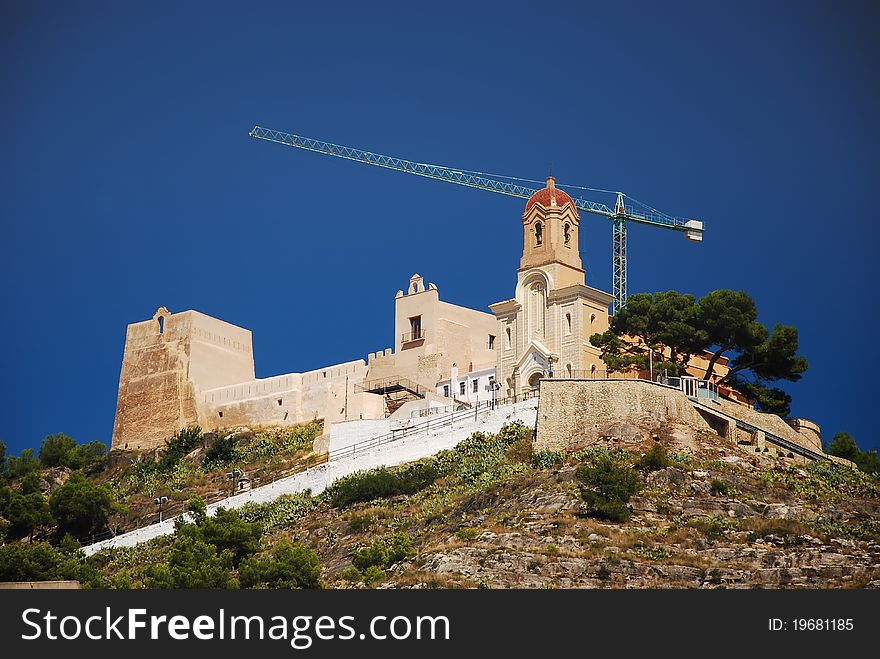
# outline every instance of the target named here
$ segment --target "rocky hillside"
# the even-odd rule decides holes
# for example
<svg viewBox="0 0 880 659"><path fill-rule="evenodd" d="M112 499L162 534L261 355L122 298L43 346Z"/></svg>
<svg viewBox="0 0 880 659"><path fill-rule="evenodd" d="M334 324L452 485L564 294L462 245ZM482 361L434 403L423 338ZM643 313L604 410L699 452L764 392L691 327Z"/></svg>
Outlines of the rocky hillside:
<svg viewBox="0 0 880 659"><path fill-rule="evenodd" d="M625 428L602 437L599 444L574 454L531 451L531 430L519 424L490 437L477 433L455 449L408 467L375 470L348 477L319 497L288 497L271 504L243 509L242 517L263 527L259 556L269 556L283 539L309 546L318 553L323 587L654 588L744 587L749 588L880 587L880 482L848 467L819 462L799 469L749 449L729 444L716 435L682 426L666 426L649 438ZM578 467L607 463L634 473L636 492L628 499L628 521L601 519L585 502ZM91 560L110 585L138 587L151 584L144 567L168 559L174 538L163 538L134 548L103 551Z"/></svg>

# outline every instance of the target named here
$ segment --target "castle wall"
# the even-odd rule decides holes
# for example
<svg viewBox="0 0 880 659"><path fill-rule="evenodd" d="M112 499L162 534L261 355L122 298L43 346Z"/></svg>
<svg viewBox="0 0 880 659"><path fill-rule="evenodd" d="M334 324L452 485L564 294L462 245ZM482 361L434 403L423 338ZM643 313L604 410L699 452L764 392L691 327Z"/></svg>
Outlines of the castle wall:
<svg viewBox="0 0 880 659"><path fill-rule="evenodd" d="M821 433L819 426L813 422L809 420L801 418L786 419L786 422L803 437L806 442L816 450L822 450Z"/></svg>
<svg viewBox="0 0 880 659"><path fill-rule="evenodd" d="M542 380L538 412L538 433L534 446L535 450L576 450L595 443L605 434L613 434L613 426L624 423L651 430L659 428L668 421L679 421L697 428L712 429L697 412L684 394L676 390L641 381L628 382L601 380Z"/></svg>
<svg viewBox="0 0 880 659"><path fill-rule="evenodd" d="M355 392L355 385L362 382L366 373L366 364L362 359L300 374L295 373L250 381L206 391L200 397L200 420L204 428L216 428L240 425L292 425L310 421L316 418L324 419L326 424L347 420L365 418L380 418L384 416L384 401L381 396Z"/></svg>
<svg viewBox="0 0 880 659"><path fill-rule="evenodd" d="M384 417L385 403L381 396L354 392L355 385L363 381L367 371L365 361L359 360L302 373L293 373L262 379L255 379L251 331L195 311L172 314L162 306L150 320L132 324L128 327L121 371L113 440L113 449L146 450L162 446L167 439L184 427L197 424L206 429L244 425L291 425L322 417L327 424L342 420Z"/></svg>
<svg viewBox="0 0 880 659"><path fill-rule="evenodd" d="M818 426L811 424L817 432L803 434L793 428L779 416L760 412L749 407L723 399L719 399L720 409L724 414L760 428L777 436L819 453L824 453L818 435Z"/></svg>
<svg viewBox="0 0 880 659"><path fill-rule="evenodd" d="M791 460L798 465L808 461L798 454L790 455L788 450L775 445L766 438L767 433L783 438L813 451L823 454L818 426L808 420L794 419L787 422L776 415L763 413L737 403L719 399L716 414L700 413L682 391L639 380L598 380L542 380L538 413L538 433L534 446L536 450L577 450L597 442L604 435L616 435L618 423L635 426L644 432L654 431L669 421L679 421L699 429L713 430L732 442L752 444L760 451ZM722 414L729 419L740 420L760 430L754 433L734 426L734 421L725 422L718 414ZM833 456L827 456L831 461L852 466L852 462Z"/></svg>

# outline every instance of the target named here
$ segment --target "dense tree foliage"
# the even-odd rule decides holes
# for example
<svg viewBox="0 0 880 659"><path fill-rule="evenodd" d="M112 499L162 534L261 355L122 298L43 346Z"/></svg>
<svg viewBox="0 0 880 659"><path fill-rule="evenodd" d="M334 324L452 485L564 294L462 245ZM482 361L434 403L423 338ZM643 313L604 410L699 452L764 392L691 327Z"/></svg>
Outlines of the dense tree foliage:
<svg viewBox="0 0 880 659"><path fill-rule="evenodd" d="M610 371L648 370L650 356L652 351L656 372L664 371L671 375L680 375L684 373L692 356L707 351L713 353L702 377L707 380L717 378L716 368L721 357L727 357L729 371L715 381L737 388L756 401L760 409L782 415L789 414L791 399L787 392L767 385L778 380L797 381L808 368L806 360L798 354L798 333L796 328L778 324L770 331L757 320L757 309L753 299L743 291L718 290L709 293L698 301L692 296L671 291L653 294L637 294L628 298L627 306L612 317L607 332L590 336L590 341L602 351L601 357Z"/></svg>
<svg viewBox="0 0 880 659"><path fill-rule="evenodd" d="M149 569L148 585L155 588L222 588L236 585L232 570L240 565L244 571L248 585L274 587L293 587L272 585L277 583L307 582L309 562L304 560L300 549L292 550L281 548L272 558L250 559L259 551L262 527L259 523L245 521L237 510L218 509L214 516L208 516L204 501L197 496L188 503L190 521L180 518L176 523L174 540L167 561ZM302 585L295 587L314 587Z"/></svg>
<svg viewBox="0 0 880 659"><path fill-rule="evenodd" d="M702 349L708 340L704 332L696 332L694 328L696 311L693 296L670 291L663 293L634 295L628 298L627 305L611 318L609 330L602 334L594 334L589 340L602 350L602 358L609 371L649 370L649 350L653 350L654 365L657 371L666 370L670 376L683 373L690 357ZM627 339L638 339L637 343ZM668 355L663 349L668 347Z"/></svg>
<svg viewBox="0 0 880 659"><path fill-rule="evenodd" d="M31 491L24 493L5 487L0 490L0 516L6 520L5 539L10 541L27 537L31 539L36 531L52 526L54 522L46 497L40 491Z"/></svg>
<svg viewBox="0 0 880 659"><path fill-rule="evenodd" d="M33 449L28 448L23 450L19 457L11 456L7 457L7 474L10 479L18 478L32 472L38 471L40 466L39 462L34 455Z"/></svg>
<svg viewBox="0 0 880 659"><path fill-rule="evenodd" d="M167 562L155 566L150 570L147 582L149 587L167 589L192 588L224 588L230 585L230 572L233 562L233 553L228 550L219 551L215 545L206 542L198 525L184 522L178 524L173 543Z"/></svg>
<svg viewBox="0 0 880 659"><path fill-rule="evenodd" d="M43 441L38 454L40 462L43 467L69 466L65 464L69 454L73 453L76 449L76 441L62 433L47 436Z"/></svg>
<svg viewBox="0 0 880 659"><path fill-rule="evenodd" d="M246 521L242 519L238 511L218 508L214 516L204 518L201 524L202 536L206 542L215 546L219 552L229 551L233 558L233 562L236 566L245 558L259 551L262 528L260 524Z"/></svg>
<svg viewBox="0 0 880 659"><path fill-rule="evenodd" d="M862 451L858 446L855 440L849 433L843 432L839 432L833 436L832 440L824 447L826 453L847 459L855 463L864 472L880 477L880 459L876 450L868 451Z"/></svg>
<svg viewBox="0 0 880 659"><path fill-rule="evenodd" d="M77 471L72 473L66 482L52 493L50 500L50 507L57 524L57 532L59 536L69 533L76 537L81 537L104 530L113 507L113 498L110 490L106 487L97 485L88 479L82 472Z"/></svg>
<svg viewBox="0 0 880 659"><path fill-rule="evenodd" d="M284 539L274 547L270 556L262 557L255 556L244 561L239 568L239 581L241 586L245 588L308 589L320 588L321 563L315 550L301 543L293 544Z"/></svg>
<svg viewBox="0 0 880 659"><path fill-rule="evenodd" d="M101 586L101 577L95 569L86 564L84 555L76 542L68 536L57 549L46 542L28 543L12 543L0 546L0 581L78 580L85 586L97 587Z"/></svg>
<svg viewBox="0 0 880 659"><path fill-rule="evenodd" d="M7 468L6 457L7 447L5 443L0 439L0 479L4 479L7 475Z"/></svg>

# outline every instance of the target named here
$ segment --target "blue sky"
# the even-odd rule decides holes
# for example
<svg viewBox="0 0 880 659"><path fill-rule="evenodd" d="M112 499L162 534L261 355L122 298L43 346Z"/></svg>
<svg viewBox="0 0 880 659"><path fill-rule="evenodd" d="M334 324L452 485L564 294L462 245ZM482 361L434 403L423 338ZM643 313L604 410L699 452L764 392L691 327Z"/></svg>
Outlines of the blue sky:
<svg viewBox="0 0 880 659"><path fill-rule="evenodd" d="M126 324L149 318L160 304L177 311L193 308L253 330L257 375L261 377L355 359L393 344L393 295L415 271L437 284L445 300L479 309L512 296L520 253L522 201L269 144L247 137L256 124L418 160L538 179L552 170L560 182L621 190L672 214L704 219L705 242L691 245L678 233L634 225L629 232L629 293L675 289L700 295L717 288L744 289L756 298L762 322L796 325L811 369L791 387L794 413L818 421L826 437L846 429L866 448L880 445L873 425L873 334L880 318L874 284L878 281L876 184L880 149L877 14L868 3L489 3L396 3L6 2L0 5L0 223L0 290L2 363L0 436L15 453L54 432L110 443ZM589 285L611 288L611 228L606 219L584 216L580 241Z"/></svg>

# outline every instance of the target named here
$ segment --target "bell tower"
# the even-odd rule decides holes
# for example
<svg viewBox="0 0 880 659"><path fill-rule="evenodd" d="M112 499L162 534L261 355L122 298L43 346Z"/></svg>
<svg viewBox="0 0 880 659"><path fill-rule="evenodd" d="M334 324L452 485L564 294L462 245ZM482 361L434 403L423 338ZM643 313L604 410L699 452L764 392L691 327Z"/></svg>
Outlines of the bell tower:
<svg viewBox="0 0 880 659"><path fill-rule="evenodd" d="M560 279L566 283L584 283L584 272L580 256L578 240L580 219L573 201L569 195L555 186L555 180L551 175L547 180L546 188L538 191L529 198L524 212L521 218L523 226L523 252L520 264L520 271L556 264L566 267Z"/></svg>
<svg viewBox="0 0 880 659"><path fill-rule="evenodd" d="M587 286L579 250L579 215L573 199L556 185L553 176L547 178L546 187L535 192L528 200L521 218L523 233L523 247L514 298L490 306L498 321L498 335L502 340L501 349L497 351L496 381L502 385L501 396L517 395L538 388L541 379L549 377L591 377L602 368L598 350L589 343L589 336L608 328L608 305L613 300L609 294Z"/></svg>

